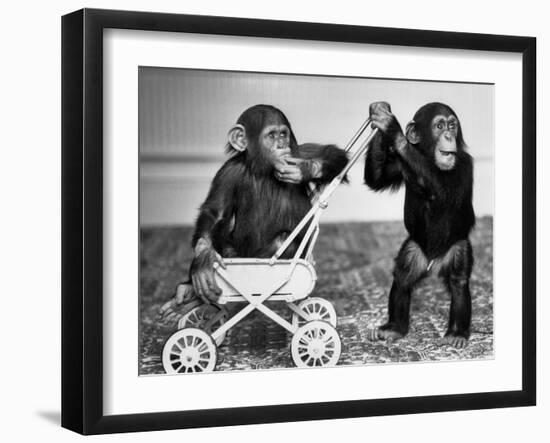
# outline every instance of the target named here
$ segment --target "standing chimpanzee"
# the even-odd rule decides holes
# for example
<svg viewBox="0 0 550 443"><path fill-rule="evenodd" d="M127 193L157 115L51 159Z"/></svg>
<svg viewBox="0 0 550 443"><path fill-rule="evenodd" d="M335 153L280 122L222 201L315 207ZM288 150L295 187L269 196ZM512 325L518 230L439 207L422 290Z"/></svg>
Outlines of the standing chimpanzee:
<svg viewBox="0 0 550 443"><path fill-rule="evenodd" d="M232 155L215 175L206 199L200 208L192 241L195 256L191 264L189 281L178 285L174 298L161 308L161 313L168 314L174 306L194 300L198 296L205 302L216 301L221 292L215 281L213 266L215 262L223 266L223 257L251 257L264 258L272 256L311 207L308 182L325 183L331 180L343 169L347 162L346 152L333 145L304 144L299 147L287 117L277 108L267 105L256 105L244 111L228 134L227 151ZM299 235L282 256L287 258L295 253L303 235Z"/></svg>
<svg viewBox="0 0 550 443"><path fill-rule="evenodd" d="M474 258L468 235L476 222L472 205L473 165L471 156L464 150L465 146L459 120L455 112L447 105L440 103L429 103L419 109L407 126L405 136L388 103L378 102L370 105L371 125L380 130L367 153L365 167L365 183L377 192L385 189L396 190L404 183L406 189L404 213L404 222L409 235L401 247L395 261L394 280L390 291L388 309L389 319L385 324L369 333L371 339L396 339L408 334L411 292L420 280L431 272L443 278L451 296L449 324L442 342L460 348L466 345L470 333L471 311L471 299L469 283Z"/></svg>

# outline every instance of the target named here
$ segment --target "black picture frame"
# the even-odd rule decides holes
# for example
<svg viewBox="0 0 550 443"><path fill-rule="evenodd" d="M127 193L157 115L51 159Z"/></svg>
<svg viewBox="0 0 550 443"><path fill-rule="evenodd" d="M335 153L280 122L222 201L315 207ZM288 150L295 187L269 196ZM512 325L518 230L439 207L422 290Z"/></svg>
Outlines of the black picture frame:
<svg viewBox="0 0 550 443"><path fill-rule="evenodd" d="M93 434L324 419L524 406L536 405L536 38L527 37L444 32L220 17L85 9L63 16L62 22L62 426L83 434ZM103 31L109 28L308 40L487 51L497 51L522 54L522 126L522 187L523 223L522 246L522 389L514 391L495 392L301 404L277 405L106 416L103 411L103 344L102 340L103 312L103 146Z"/></svg>

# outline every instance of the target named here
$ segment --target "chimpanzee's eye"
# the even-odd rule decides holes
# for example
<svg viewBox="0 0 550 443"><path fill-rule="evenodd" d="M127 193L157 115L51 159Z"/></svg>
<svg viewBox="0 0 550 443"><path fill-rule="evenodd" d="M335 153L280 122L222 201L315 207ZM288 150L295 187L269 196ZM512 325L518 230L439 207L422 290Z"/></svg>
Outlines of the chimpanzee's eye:
<svg viewBox="0 0 550 443"><path fill-rule="evenodd" d="M456 127L456 123L455 121L451 121L450 123L449 121L448 128L454 130Z"/></svg>
<svg viewBox="0 0 550 443"><path fill-rule="evenodd" d="M444 127L442 122L439 122L437 125L437 129L442 130L443 128Z"/></svg>

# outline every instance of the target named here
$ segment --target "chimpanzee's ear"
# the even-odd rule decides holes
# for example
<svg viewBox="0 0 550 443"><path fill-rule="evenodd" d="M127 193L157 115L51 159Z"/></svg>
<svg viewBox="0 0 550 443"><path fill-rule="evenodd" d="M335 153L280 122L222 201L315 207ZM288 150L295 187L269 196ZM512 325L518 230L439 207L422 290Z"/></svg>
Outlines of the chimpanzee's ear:
<svg viewBox="0 0 550 443"><path fill-rule="evenodd" d="M421 140L420 134L418 132L416 125L416 124L413 119L412 121L407 124L406 129L406 137L409 143L414 145L418 144Z"/></svg>
<svg viewBox="0 0 550 443"><path fill-rule="evenodd" d="M236 151L242 152L246 150L248 142L244 126L240 124L236 124L229 130L228 135L228 142Z"/></svg>

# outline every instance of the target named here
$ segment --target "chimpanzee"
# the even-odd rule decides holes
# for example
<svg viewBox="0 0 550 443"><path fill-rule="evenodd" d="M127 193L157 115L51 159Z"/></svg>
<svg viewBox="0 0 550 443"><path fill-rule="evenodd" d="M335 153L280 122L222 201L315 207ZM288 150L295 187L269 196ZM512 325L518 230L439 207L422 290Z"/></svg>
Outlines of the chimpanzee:
<svg viewBox="0 0 550 443"><path fill-rule="evenodd" d="M470 333L471 311L471 298L469 284L474 258L468 235L476 222L472 205L473 165L471 156L467 153L459 120L455 112L447 105L440 103L429 103L421 107L407 126L404 134L389 105L383 101L370 104L371 125L379 130L367 154L364 173L365 183L374 190L397 190L404 182L405 188L404 223L409 235L402 245L395 260L394 280L390 291L388 309L389 319L385 324L369 332L369 339L396 339L408 334L411 292L419 281L430 273L442 277L450 293L451 303L448 327L442 342L460 348L466 345Z"/></svg>
<svg viewBox="0 0 550 443"><path fill-rule="evenodd" d="M194 254L190 269L190 281L178 285L174 298L161 308L161 313L168 314L174 306L194 299L198 296L205 302L216 301L221 291L215 282L213 266L215 262L223 266L223 257L249 257L266 258L272 256L311 207L308 182L323 184L330 181L343 169L347 162L347 154L334 145L303 144L299 147L287 117L278 109L269 105L256 105L244 111L236 123L229 131L226 149L231 155L214 177L207 197L200 209L192 239ZM295 253L303 235L299 235L282 256L287 258Z"/></svg>

